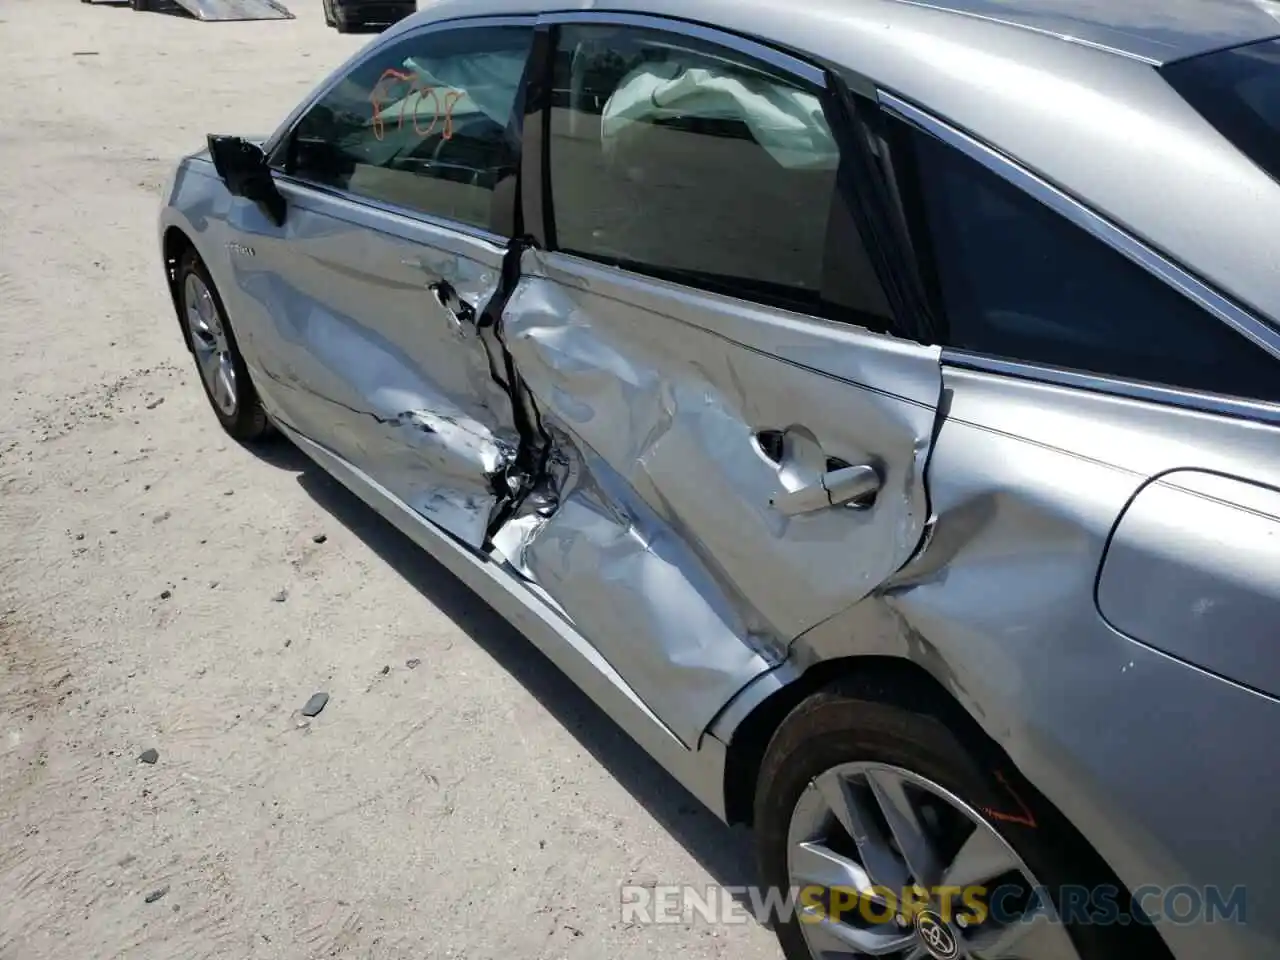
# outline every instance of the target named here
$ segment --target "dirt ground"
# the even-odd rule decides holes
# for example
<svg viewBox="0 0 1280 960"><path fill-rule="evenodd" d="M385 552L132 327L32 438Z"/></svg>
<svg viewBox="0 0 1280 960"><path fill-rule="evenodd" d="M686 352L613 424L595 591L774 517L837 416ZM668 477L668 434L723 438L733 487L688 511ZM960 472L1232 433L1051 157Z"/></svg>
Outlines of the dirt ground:
<svg viewBox="0 0 1280 960"><path fill-rule="evenodd" d="M369 37L343 37L323 27L319 0L288 0L296 21L210 25L105 2L0 0L0 770L0 959L117 957L601 958L778 958L773 935L758 926L623 926L616 889L621 882L752 882L747 836L720 826L529 645L429 558L284 444L260 457L224 439L207 407L163 288L154 224L172 163L210 132L268 133L301 95ZM298 710L318 690L332 697L309 724Z"/></svg>

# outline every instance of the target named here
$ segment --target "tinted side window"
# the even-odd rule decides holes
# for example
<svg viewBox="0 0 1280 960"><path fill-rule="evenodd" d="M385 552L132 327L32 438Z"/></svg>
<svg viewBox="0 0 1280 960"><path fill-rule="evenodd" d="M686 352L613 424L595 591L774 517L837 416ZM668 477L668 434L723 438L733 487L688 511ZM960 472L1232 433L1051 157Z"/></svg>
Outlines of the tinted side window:
<svg viewBox="0 0 1280 960"><path fill-rule="evenodd" d="M1239 149L1276 180L1280 180L1280 40L1273 39L1259 43L1220 51L1174 62L1160 69L1163 76L1185 99Z"/></svg>
<svg viewBox="0 0 1280 960"><path fill-rule="evenodd" d="M316 103L296 124L286 164L287 171L300 178L365 197L479 227L489 227L492 194L499 181L517 174L519 145L510 132L509 121L532 41L532 29L520 27L483 27L438 32L402 40L364 62Z"/></svg>
<svg viewBox="0 0 1280 960"><path fill-rule="evenodd" d="M550 180L556 246L564 251L740 296L817 310L822 304L830 222L840 157L819 93L742 54L672 33L623 26L564 26L558 31L550 122ZM873 278L867 303L844 304L879 316L887 312ZM869 273L861 247L848 253L859 276Z"/></svg>
<svg viewBox="0 0 1280 960"><path fill-rule="evenodd" d="M1280 399L1280 367L1274 359L1150 273L968 157L931 136L913 130L916 160L938 284L944 307L947 345L981 354L1202 391L1270 400Z"/></svg>

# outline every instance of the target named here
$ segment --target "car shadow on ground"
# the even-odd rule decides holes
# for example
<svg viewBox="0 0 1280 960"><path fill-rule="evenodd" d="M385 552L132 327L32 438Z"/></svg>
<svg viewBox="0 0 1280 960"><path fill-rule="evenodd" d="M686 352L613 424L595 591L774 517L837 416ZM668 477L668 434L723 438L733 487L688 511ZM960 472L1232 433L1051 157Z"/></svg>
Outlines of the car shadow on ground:
<svg viewBox="0 0 1280 960"><path fill-rule="evenodd" d="M699 861L717 883L728 887L754 884L757 879L747 830L725 826L655 762L545 656L470 589L399 530L285 440L257 447L251 452L269 464L295 473L302 488L326 511L374 550L392 569L430 601L527 690Z"/></svg>

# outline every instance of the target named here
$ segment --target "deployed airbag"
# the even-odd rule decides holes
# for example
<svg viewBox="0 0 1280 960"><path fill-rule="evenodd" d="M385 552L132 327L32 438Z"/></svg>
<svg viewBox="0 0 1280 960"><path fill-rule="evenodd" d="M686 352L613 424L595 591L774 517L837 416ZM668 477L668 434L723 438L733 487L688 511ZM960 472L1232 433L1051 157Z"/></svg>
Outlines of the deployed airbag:
<svg viewBox="0 0 1280 960"><path fill-rule="evenodd" d="M835 169L840 156L817 96L760 78L705 68L689 68L675 61L644 64L627 75L607 102L602 114L602 136L606 153L624 129L636 122L652 123L671 118L698 118L742 121L755 139L784 169Z"/></svg>

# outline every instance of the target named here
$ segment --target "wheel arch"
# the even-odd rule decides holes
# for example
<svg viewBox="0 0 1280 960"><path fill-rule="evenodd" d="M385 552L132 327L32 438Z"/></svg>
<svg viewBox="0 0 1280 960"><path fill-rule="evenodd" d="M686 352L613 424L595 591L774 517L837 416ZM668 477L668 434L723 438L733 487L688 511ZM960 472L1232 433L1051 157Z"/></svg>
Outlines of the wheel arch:
<svg viewBox="0 0 1280 960"><path fill-rule="evenodd" d="M166 284L177 322L188 350L192 349L189 331L181 315L181 305L177 283L177 274L180 261L188 251L200 256L194 240L179 226L170 225L162 233L162 260Z"/></svg>
<svg viewBox="0 0 1280 960"><path fill-rule="evenodd" d="M853 654L816 661L803 670L781 675L781 684L747 711L733 727L725 749L724 780L724 812L727 823L754 828L754 804L757 782L770 742L790 713L811 695L836 685L867 698L933 714L945 723L964 730L979 750L1018 779L1018 789L1033 802L1036 811L1047 815L1086 859L1091 875L1124 894L1126 909L1140 914L1141 908L1132 898L1133 892L1087 838L1082 835L1054 803L1025 778L1013 760L944 683L928 669L908 656L888 654ZM1143 938L1143 955L1151 960L1173 960L1173 954L1156 924L1147 924L1134 934Z"/></svg>
<svg viewBox="0 0 1280 960"><path fill-rule="evenodd" d="M871 698L910 704L926 702L950 715L948 719L969 724L985 739L989 739L951 694L927 669L910 659L889 655L850 655L819 661L795 675L759 702L735 725L726 747L725 780L725 812L728 823L752 826L752 800L758 775L765 753L774 734L794 708L810 696L835 683L856 684Z"/></svg>

